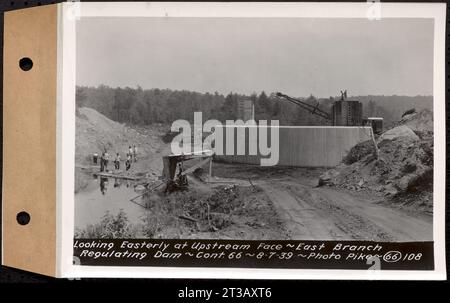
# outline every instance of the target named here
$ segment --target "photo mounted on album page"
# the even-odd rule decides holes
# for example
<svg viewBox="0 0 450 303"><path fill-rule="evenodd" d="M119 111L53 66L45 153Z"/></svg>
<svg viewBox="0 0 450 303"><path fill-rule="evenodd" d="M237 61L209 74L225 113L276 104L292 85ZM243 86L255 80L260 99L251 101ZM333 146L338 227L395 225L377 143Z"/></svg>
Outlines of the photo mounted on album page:
<svg viewBox="0 0 450 303"><path fill-rule="evenodd" d="M445 4L435 3L169 3L147 2L82 3L57 4L57 151L57 272L60 277L124 277L266 279L352 279L445 280Z"/></svg>

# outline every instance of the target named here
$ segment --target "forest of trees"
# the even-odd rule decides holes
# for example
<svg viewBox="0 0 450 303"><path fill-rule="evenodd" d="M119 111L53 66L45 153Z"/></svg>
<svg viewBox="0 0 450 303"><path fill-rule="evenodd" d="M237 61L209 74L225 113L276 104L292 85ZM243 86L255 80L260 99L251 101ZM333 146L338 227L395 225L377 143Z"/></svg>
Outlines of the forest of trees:
<svg viewBox="0 0 450 303"><path fill-rule="evenodd" d="M203 120L216 119L221 121L237 119L237 103L240 98L250 98L255 101L255 120L279 120L280 125L330 125L324 119L314 115L295 105L264 92L247 96L234 93L230 93L225 96L218 93L201 93L183 90L130 88L115 88L102 85L96 87L77 86L76 91L76 107L89 107L94 109L111 119L122 123L138 125L147 125L155 123L170 124L177 119L193 120L193 113L200 110L203 114ZM378 116L384 118L386 127L400 119L403 112L411 108L422 109L426 108L432 110L433 100L432 96L352 96L349 100L360 100L363 104L363 111L365 116ZM330 112L333 101L332 97L325 99L319 99L311 95L306 98L299 98L315 106L319 102L321 109Z"/></svg>

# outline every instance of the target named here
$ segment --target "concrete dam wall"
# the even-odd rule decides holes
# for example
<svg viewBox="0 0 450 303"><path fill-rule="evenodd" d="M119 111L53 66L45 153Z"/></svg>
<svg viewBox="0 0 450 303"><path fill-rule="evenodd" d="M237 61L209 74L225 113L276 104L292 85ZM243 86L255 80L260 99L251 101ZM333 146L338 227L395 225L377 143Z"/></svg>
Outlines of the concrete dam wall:
<svg viewBox="0 0 450 303"><path fill-rule="evenodd" d="M332 167L338 165L353 146L361 142L371 139L371 127L309 126L273 126L277 128L279 133L278 164L280 166L317 167ZM216 152L215 159L221 161L233 163L260 164L262 158L269 158L267 151L262 153L259 147L261 137L267 137L267 144L263 141L263 146L267 146L272 153L275 152L275 147L271 146L272 141L276 141L271 139L272 126L225 126L216 129L216 133L222 131L223 137L216 136L215 150ZM253 135L253 149L249 149L249 141L250 129L252 129ZM233 142L235 143L227 146L227 142ZM254 146L258 146L256 154ZM240 154L236 153L240 148Z"/></svg>

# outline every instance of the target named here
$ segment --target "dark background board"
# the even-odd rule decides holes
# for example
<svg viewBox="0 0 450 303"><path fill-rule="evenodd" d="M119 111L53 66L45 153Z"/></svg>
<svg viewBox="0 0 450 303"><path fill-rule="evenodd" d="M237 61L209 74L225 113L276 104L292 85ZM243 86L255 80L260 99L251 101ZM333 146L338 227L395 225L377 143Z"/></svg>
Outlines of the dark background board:
<svg viewBox="0 0 450 303"><path fill-rule="evenodd" d="M389 299L394 294L401 295L404 300L405 295L417 292L423 292L425 287L437 287L435 282L398 282L394 283L387 281L287 281L262 280L260 281L250 280L205 280L167 279L144 279L137 281L133 279L83 279L79 281L70 281L66 279L56 279L2 266L0 273L0 284L9 283L9 287L19 283L33 283L41 286L51 283L61 286L66 285L76 286L87 283L95 283L96 287L104 285L104 282L120 283L121 286L133 286L145 290L147 294L144 298L149 296L156 298L162 295L170 302L176 301L178 290L187 287L194 289L213 289L221 292L223 287L260 287L271 288L272 296L267 299L247 299L246 302L261 302L274 301L282 297L295 295L300 300L308 300L306 293L312 290L335 287L343 294L347 290L357 289L363 292L369 288L379 288L381 297L386 297L382 294L389 294ZM29 7L58 3L66 1L32 0L0 0L0 38L1 44L0 61L3 62L3 14L6 11ZM446 94L450 92L448 83L450 78L448 71L450 62L448 58L450 47L448 42L450 37L449 27L450 23L447 17L446 56L447 60L446 69ZM3 92L3 63L0 68L0 92ZM327 291L316 292L316 299L321 299L327 295ZM446 100L446 121L448 126L450 122L447 97ZM3 120L3 100L2 93L0 93L0 111ZM447 203L446 214L446 230L448 230L448 220L449 208ZM447 153L447 163L446 178L450 177L448 171L450 160ZM449 270L449 254L447 250L447 273ZM437 282L442 286L447 287L449 283L445 282ZM108 2L103 0L87 1L80 2ZM423 2L413 0L395 2ZM235 301L229 298L220 300L221 301ZM446 233L446 245L450 236ZM328 295L336 294L336 292L329 291ZM450 14L450 10L447 6L447 16ZM448 142L449 134L447 130L446 138ZM220 301L217 296L213 301ZM121 2L130 2L132 1L121 0ZM444 1L431 1L435 3ZM449 143L446 150L450 149ZM346 2L357 2L355 1L342 1ZM432 293L428 292L428 298ZM385 2L393 2L395 1L381 1Z"/></svg>

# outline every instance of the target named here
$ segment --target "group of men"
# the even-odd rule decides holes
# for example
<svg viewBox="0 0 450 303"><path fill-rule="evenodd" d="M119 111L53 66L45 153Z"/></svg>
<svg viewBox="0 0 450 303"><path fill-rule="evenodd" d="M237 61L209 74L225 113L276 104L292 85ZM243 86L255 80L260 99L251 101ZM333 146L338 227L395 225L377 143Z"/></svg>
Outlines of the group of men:
<svg viewBox="0 0 450 303"><path fill-rule="evenodd" d="M127 172L131 167L131 163L134 162L132 161L137 162L137 148L134 144L132 148L130 145L127 154L127 158L125 163ZM107 172L107 169L110 156L105 148L104 152L101 154L100 161L100 172ZM116 170L120 170L120 165L121 159L120 155L117 151L114 161L114 166Z"/></svg>

